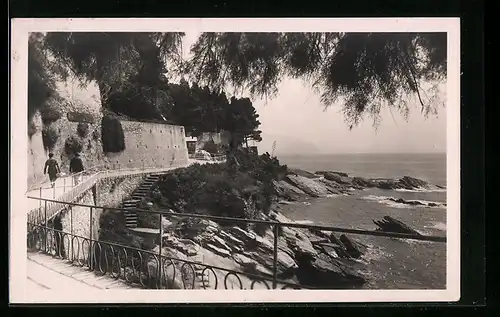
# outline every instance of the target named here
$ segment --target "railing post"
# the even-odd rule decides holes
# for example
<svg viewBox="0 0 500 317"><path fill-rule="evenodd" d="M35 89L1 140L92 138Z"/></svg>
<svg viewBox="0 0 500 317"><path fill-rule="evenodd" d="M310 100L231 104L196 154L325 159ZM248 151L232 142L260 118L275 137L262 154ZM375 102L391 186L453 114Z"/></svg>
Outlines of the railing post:
<svg viewBox="0 0 500 317"><path fill-rule="evenodd" d="M92 222L93 218L93 207L90 207L90 220L89 224L90 228L89 235L90 243L89 258L90 262L89 265L89 269L92 270L93 268L93 240L92 242L93 224Z"/></svg>
<svg viewBox="0 0 500 317"><path fill-rule="evenodd" d="M160 212L159 217L159 262L159 289L161 289L162 288L163 266L162 260L163 234L162 218L162 214Z"/></svg>
<svg viewBox="0 0 500 317"><path fill-rule="evenodd" d="M40 187L39 194L39 198L41 198L42 198L42 184ZM39 202L39 206L41 209L42 204L42 200L40 199Z"/></svg>
<svg viewBox="0 0 500 317"><path fill-rule="evenodd" d="M274 247L273 252L274 250L273 259L273 289L276 289L277 287L277 267L278 247L278 241L279 225L277 222L274 226Z"/></svg>
<svg viewBox="0 0 500 317"><path fill-rule="evenodd" d="M63 193L65 193L66 185L66 179L64 176L63 181Z"/></svg>
<svg viewBox="0 0 500 317"><path fill-rule="evenodd" d="M53 189L53 199L57 198L55 197L56 195L56 182L52 183L54 184Z"/></svg>
<svg viewBox="0 0 500 317"><path fill-rule="evenodd" d="M73 237L73 206L71 205L69 205L70 211L70 225L71 241L70 245L71 249L71 260L73 260L74 255L73 250L74 252Z"/></svg>
<svg viewBox="0 0 500 317"><path fill-rule="evenodd" d="M47 253L47 243L48 231L47 214L47 201L45 201L44 206L45 229L44 242L44 252Z"/></svg>

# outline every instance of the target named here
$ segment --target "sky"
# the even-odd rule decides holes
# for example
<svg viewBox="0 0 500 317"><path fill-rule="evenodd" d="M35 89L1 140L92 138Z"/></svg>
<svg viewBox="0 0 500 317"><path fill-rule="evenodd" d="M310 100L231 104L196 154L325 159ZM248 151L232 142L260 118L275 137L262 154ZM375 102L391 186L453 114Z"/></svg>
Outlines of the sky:
<svg viewBox="0 0 500 317"><path fill-rule="evenodd" d="M272 144L276 141L276 154L287 154L316 153L321 154L368 153L446 153L446 108L438 108L438 115L425 118L420 112L420 108L415 104L407 121L395 110L390 111L384 107L382 111L382 121L377 130L372 125L372 120L368 117L359 125L350 131L340 111L341 104L333 105L325 111L318 95L300 81L286 78L281 83L278 96L270 100L257 99L253 100L253 104L259 114L261 125L259 129L263 131L263 141L255 144L259 147L259 152L272 152ZM183 50L185 58L189 56L189 49L199 35L199 32L186 32L183 42Z"/></svg>

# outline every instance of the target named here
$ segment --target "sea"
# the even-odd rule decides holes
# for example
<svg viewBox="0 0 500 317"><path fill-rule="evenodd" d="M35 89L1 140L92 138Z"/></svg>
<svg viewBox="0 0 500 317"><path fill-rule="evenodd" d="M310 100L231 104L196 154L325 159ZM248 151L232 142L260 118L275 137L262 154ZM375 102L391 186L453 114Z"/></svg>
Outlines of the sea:
<svg viewBox="0 0 500 317"><path fill-rule="evenodd" d="M421 207L394 203L389 197L440 203L446 203L446 190L430 191L403 191L372 189L356 191L353 195L313 199L293 204L282 206L282 212L292 220L321 225L374 230L377 226L372 222L386 216L390 216L407 224L422 234L446 236L446 207ZM370 289L446 289L446 243L425 242L392 238L348 234L348 236L366 245L368 250L362 259L353 264L357 271L366 276L368 281L364 287ZM368 178L398 178L404 176L412 176L436 185L446 186L446 154L339 154L335 155L282 155L278 157L281 163L291 167L313 172L318 171L335 171L344 172L350 175Z"/></svg>

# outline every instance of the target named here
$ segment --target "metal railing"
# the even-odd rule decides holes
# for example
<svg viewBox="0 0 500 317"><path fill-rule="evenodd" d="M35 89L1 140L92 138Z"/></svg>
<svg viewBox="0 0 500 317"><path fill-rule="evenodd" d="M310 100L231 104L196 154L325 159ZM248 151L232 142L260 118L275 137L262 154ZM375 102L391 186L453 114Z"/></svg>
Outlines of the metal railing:
<svg viewBox="0 0 500 317"><path fill-rule="evenodd" d="M90 215L89 221L90 233L88 238L74 234L72 224L69 232L57 230L50 226L46 208L44 218L43 225L28 222L28 248L46 253L83 267L102 275L108 275L117 279L123 279L128 282L145 288L156 289L172 288L189 289L199 288L206 289L232 288L243 289L253 289L257 288L272 289L310 289L319 287L291 282L283 280L278 271L279 236L284 228L307 229L312 232L333 232L425 241L440 243L446 243L446 237L438 236L414 235L399 233L313 225L262 220L255 220L205 215L134 209L137 213L141 213L157 215L160 226L158 243L158 252L149 251L98 239L91 226L96 210L108 210L126 212L125 208L111 208L84 204L63 202L47 199L40 199L49 202L54 202L64 205L71 218L73 217L73 207L89 207ZM254 271L244 272L208 264L201 261L171 257L163 253L163 241L164 233L161 227L163 217L177 217L183 219L201 219L231 223L233 228L239 225L259 224L269 226L273 233L273 244L263 251L266 255L272 254L272 263L268 269L273 273L268 274ZM252 233L256 240L258 236ZM28 197L32 199L39 199L35 197ZM235 254L231 254L234 260Z"/></svg>
<svg viewBox="0 0 500 317"><path fill-rule="evenodd" d="M189 158L195 160L204 161L223 162L226 160L226 155L224 154L210 154L210 157L208 158L202 155L196 154L188 154Z"/></svg>
<svg viewBox="0 0 500 317"><path fill-rule="evenodd" d="M171 167L176 163L173 159L169 167L162 166L162 163L155 166L150 166L134 167L134 164L107 164L95 166L77 174L72 175L72 179L71 186L66 187L64 183L62 196L53 195L52 200L42 197L43 186L39 188L40 198L40 202L39 206L28 211L28 222L35 224L41 224L45 219L45 214L49 215L47 220L51 219L64 208L64 203L72 202L89 190L99 181L108 178L123 176L131 176L143 174L162 173L170 171L180 166ZM77 184L73 181L75 177L83 177L83 181ZM50 187L55 193L57 188ZM41 201L44 201L43 206Z"/></svg>

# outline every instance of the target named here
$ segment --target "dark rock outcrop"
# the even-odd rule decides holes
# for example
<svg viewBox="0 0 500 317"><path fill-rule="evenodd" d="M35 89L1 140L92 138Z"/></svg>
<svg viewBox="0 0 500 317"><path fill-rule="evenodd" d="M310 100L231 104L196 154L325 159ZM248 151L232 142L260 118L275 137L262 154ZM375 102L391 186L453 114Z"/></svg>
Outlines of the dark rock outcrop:
<svg viewBox="0 0 500 317"><path fill-rule="evenodd" d="M349 177L349 175L347 173L334 171L317 171L316 174L323 175L327 174L334 175L334 174L339 176L342 177Z"/></svg>
<svg viewBox="0 0 500 317"><path fill-rule="evenodd" d="M363 253L360 249L361 245L351 240L345 235L341 235L339 239L345 247L346 252L350 257L358 259L359 258L363 255Z"/></svg>
<svg viewBox="0 0 500 317"><path fill-rule="evenodd" d="M416 235L421 235L421 234L404 223L389 216L384 216L382 220L381 221L373 220L373 221L378 227L376 230L380 231L389 232L409 234Z"/></svg>
<svg viewBox="0 0 500 317"><path fill-rule="evenodd" d="M397 189L416 190L414 189L432 189L437 187L426 182L422 180L408 176L405 176L396 180L392 179L374 180L379 188L384 189L392 190Z"/></svg>
<svg viewBox="0 0 500 317"><path fill-rule="evenodd" d="M338 239L326 232L316 230L282 227L278 240L277 265L278 278L297 282L309 286L335 289L359 287L365 283L365 279L352 264L350 259L362 257L363 251L361 245L343 235ZM237 226L223 227L212 221L202 220L196 223L197 230L190 230L186 231L195 236L184 236L180 238L171 233L165 233L164 240L165 254L170 255L175 258L186 259L203 254L204 263L269 277L272 276L274 258L273 231L269 229L259 235L249 230L243 229ZM293 222L281 214L272 212L273 219L280 222ZM336 244L332 243L331 235L335 240ZM229 263L233 263L234 267L228 267Z"/></svg>

